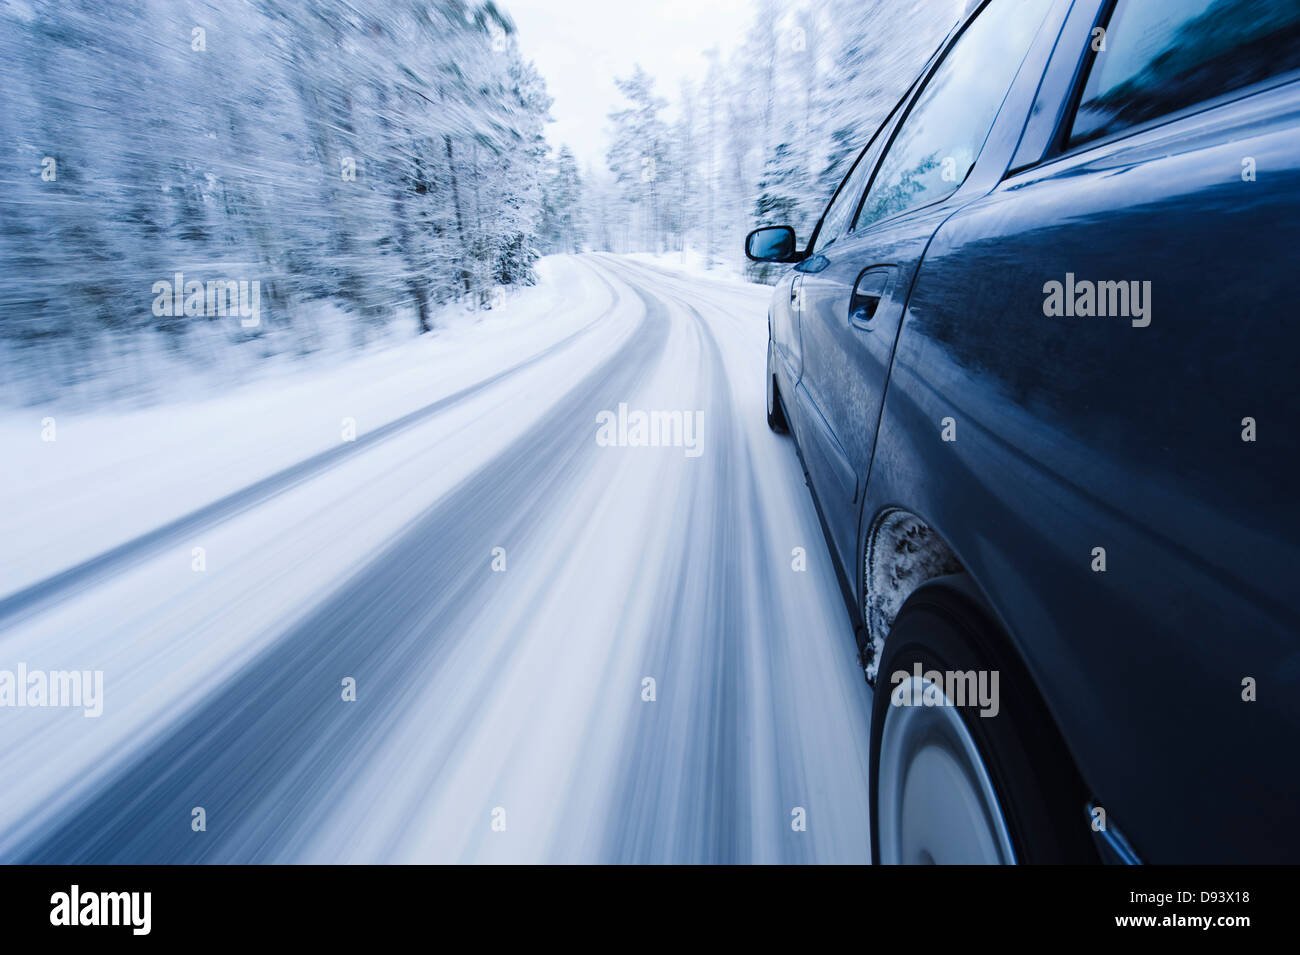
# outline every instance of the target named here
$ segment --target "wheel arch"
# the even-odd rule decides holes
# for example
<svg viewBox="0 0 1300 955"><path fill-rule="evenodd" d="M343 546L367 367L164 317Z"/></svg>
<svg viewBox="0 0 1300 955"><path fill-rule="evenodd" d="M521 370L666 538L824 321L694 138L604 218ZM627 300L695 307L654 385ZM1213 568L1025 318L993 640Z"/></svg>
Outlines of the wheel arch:
<svg viewBox="0 0 1300 955"><path fill-rule="evenodd" d="M899 611L909 596L925 583L938 578L965 573L966 569L945 537L921 516L902 506L889 506L880 509L866 525L859 582L861 600L859 604L863 629L862 661L868 682L875 688L877 666L882 657L885 639Z"/></svg>

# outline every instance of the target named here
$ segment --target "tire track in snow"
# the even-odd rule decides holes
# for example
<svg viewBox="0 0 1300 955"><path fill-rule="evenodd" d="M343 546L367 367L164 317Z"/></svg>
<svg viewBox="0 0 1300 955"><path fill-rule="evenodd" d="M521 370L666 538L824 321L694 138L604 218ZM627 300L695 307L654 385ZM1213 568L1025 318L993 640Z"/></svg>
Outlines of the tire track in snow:
<svg viewBox="0 0 1300 955"><path fill-rule="evenodd" d="M758 630L743 578L755 554L766 552L761 532L763 517L754 511L752 494L735 494L738 487L752 486L752 469L747 466L721 350L709 323L687 298L679 294L665 295L662 277L620 261L613 269L635 285L652 287L654 296L691 321L704 357L698 374L709 429L708 464L697 468L683 529L678 577L668 578L658 600L666 608L657 625L658 640L647 655L647 673L662 673L666 704L646 710L622 764L624 788L606 835L609 857L626 862L678 861L738 864L755 857L750 824L756 812L752 797L752 715L761 704L747 675L754 668L752 638ZM694 696L677 700L676 687L691 687ZM757 527L759 540L751 544L744 537Z"/></svg>
<svg viewBox="0 0 1300 955"><path fill-rule="evenodd" d="M816 844L789 829L790 811L793 806L816 807L820 794L810 791L803 742L794 730L801 716L797 689L785 678L796 671L792 635L797 629L779 600L777 574L790 572L781 551L772 547L749 444L732 400L728 368L710 322L696 306L698 288L665 271L620 260L614 270L630 282L654 288L656 295L693 320L706 356L699 378L707 390L712 468L693 482L689 518L685 523L679 580L660 597L668 609L659 624L659 639L648 657L646 673L664 673L665 697L677 686L692 687L699 696L679 704L674 715L661 703L645 712L622 765L623 789L606 835L609 856L620 861L737 863L812 861ZM708 296L702 300L716 315L734 322L735 313ZM852 629L844 618L846 672L851 672ZM753 376L752 388L762 389L761 370ZM687 598L693 582L704 591ZM693 651L683 652L680 644L689 640ZM679 786L683 777L698 786Z"/></svg>
<svg viewBox="0 0 1300 955"><path fill-rule="evenodd" d="M465 554L487 554L483 541L512 539L532 518L533 510L562 497L568 480L597 449L591 438L596 411L610 406L611 398L633 392L661 355L669 330L662 306L650 300L644 320L614 355L583 377L534 429L448 494L350 582L214 694L54 828L24 839L14 854L30 863L175 863L271 860L306 831L337 789L348 784L348 768L361 762L374 737L399 716L405 695L417 691L410 679L432 655L453 652L463 618L482 612L475 594L488 583L483 563L465 563ZM375 703L363 711L337 704L340 674L354 676ZM191 807L201 805L219 827L197 839L187 826Z"/></svg>

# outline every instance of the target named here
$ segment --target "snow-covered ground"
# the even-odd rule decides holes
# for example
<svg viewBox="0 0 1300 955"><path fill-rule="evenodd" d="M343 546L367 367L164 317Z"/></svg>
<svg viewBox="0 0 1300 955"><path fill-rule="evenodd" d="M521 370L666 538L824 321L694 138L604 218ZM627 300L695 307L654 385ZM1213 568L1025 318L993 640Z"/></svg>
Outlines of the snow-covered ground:
<svg viewBox="0 0 1300 955"><path fill-rule="evenodd" d="M735 283L752 286L745 278L748 261L741 255L734 253L715 255L711 263L706 262L706 258L701 252L689 247L680 251L657 253L640 252L624 254L625 259L701 280L720 283Z"/></svg>
<svg viewBox="0 0 1300 955"><path fill-rule="evenodd" d="M0 515L0 668L103 670L103 716L86 719L80 709L0 707L0 861L866 861L868 693L815 514L789 441L766 430L762 381L769 289L631 258L587 256L544 259L541 283L482 321L327 369L268 379L198 400L90 414L48 406L0 416L8 506ZM699 451L598 441L598 416L621 408L700 420ZM41 441L42 418L56 418L57 441ZM194 808L203 807L207 831L193 831ZM356 679L356 702L343 700L346 679ZM344 419L355 420L357 440L344 441Z"/></svg>
<svg viewBox="0 0 1300 955"><path fill-rule="evenodd" d="M185 399L185 384L177 385L165 402L144 408L95 410L78 401L65 407L56 402L0 411L0 445L5 448L0 483L21 506L0 511L0 538L9 544L0 555L0 597L43 578L322 451L341 445L349 422L359 438L394 419L509 368L596 321L611 306L611 293L586 271L560 258L540 262L540 285L519 292L506 308L469 316L450 313L452 324L433 335L372 350L357 359L330 367L282 368L280 374L216 392L207 381L193 385L200 397ZM47 440L52 418L54 441Z"/></svg>

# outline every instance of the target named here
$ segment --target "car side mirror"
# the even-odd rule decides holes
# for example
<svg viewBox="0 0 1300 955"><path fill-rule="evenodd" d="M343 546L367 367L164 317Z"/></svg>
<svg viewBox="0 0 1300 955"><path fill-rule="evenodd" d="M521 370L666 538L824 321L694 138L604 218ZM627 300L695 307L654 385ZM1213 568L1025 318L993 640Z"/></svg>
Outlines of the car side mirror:
<svg viewBox="0 0 1300 955"><path fill-rule="evenodd" d="M746 238L745 251L748 258L754 261L784 263L797 261L796 246L796 234L790 226L774 226L772 227L761 227L750 232Z"/></svg>

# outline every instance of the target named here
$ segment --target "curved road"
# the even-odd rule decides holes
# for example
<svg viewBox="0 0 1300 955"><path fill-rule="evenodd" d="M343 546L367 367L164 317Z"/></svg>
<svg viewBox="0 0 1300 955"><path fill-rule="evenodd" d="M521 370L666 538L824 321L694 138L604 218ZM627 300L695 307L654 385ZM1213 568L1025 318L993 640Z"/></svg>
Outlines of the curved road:
<svg viewBox="0 0 1300 955"><path fill-rule="evenodd" d="M763 404L766 290L679 274L625 258L586 255L555 263L572 294L564 308L592 310L591 321L523 362L426 406L349 447L313 458L0 602L0 667L71 631L108 660L105 680L126 698L93 722L74 714L0 713L0 860L31 862L866 862L869 691L856 664L852 633L790 440L767 432ZM684 447L602 446L597 415L631 410L702 413L697 456ZM226 583L172 576L161 563L201 534L232 553ZM355 679L356 702L343 700L343 679ZM202 807L206 829L194 831L195 807Z"/></svg>

